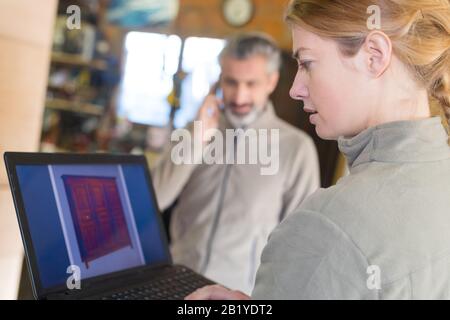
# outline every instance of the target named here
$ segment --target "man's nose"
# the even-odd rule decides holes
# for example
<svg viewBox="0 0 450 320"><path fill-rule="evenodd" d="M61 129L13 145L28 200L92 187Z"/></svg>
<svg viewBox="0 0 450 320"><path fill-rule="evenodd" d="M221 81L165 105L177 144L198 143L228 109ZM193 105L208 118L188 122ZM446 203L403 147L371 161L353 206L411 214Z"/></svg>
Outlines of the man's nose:
<svg viewBox="0 0 450 320"><path fill-rule="evenodd" d="M303 100L309 96L309 93L307 87L300 74L298 72L297 74L292 85L290 90L289 93L292 99L299 100Z"/></svg>
<svg viewBox="0 0 450 320"><path fill-rule="evenodd" d="M244 85L241 85L237 87L235 94L235 103L239 105L241 104L248 103L247 98L248 100L248 92L247 87L246 89Z"/></svg>

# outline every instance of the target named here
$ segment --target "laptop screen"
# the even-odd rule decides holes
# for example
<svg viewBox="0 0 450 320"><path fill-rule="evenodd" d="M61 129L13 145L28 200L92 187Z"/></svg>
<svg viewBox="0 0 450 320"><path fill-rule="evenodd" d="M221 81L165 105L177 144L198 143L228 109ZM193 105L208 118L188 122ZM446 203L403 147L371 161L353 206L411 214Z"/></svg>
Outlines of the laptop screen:
<svg viewBox="0 0 450 320"><path fill-rule="evenodd" d="M146 176L146 168L143 164L90 164L20 165L16 166L19 185L34 249L42 285L45 289L65 284L75 267L79 273L81 280L131 268L159 263L169 262L166 245L163 240L154 200Z"/></svg>

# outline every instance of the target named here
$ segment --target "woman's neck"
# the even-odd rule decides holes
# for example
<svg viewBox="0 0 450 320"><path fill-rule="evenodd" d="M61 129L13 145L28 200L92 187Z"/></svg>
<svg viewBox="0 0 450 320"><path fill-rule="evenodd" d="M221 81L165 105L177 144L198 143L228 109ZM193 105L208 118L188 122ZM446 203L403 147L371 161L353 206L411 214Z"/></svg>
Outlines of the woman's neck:
<svg viewBox="0 0 450 320"><path fill-rule="evenodd" d="M402 95L391 95L386 95L379 99L373 115L369 120L368 127L374 126L389 122L415 120L428 118L431 116L428 93L425 89L418 89L418 91L406 93Z"/></svg>

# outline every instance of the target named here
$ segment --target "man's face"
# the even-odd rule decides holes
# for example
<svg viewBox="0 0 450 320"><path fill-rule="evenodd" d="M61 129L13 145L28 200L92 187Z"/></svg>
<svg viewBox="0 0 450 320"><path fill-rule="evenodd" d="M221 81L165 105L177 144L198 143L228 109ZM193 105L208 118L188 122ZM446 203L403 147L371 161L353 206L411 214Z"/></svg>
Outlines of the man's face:
<svg viewBox="0 0 450 320"><path fill-rule="evenodd" d="M222 60L222 72L220 84L223 91L223 96L225 107L230 109L234 115L241 116L247 115L254 109L262 109L266 104L270 95L276 87L279 75L278 72L269 73L267 69L267 59L262 56L256 55L245 59L241 60L230 57L224 57Z"/></svg>

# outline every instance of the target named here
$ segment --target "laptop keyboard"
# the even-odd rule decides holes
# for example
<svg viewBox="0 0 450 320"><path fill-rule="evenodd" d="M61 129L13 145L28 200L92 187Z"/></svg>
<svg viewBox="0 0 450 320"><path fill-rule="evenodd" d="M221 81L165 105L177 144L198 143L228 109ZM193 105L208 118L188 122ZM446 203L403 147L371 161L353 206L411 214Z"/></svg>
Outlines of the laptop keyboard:
<svg viewBox="0 0 450 320"><path fill-rule="evenodd" d="M100 298L103 300L180 300L197 289L206 285L213 284L213 282L190 270L184 267L176 266L167 270L164 275L153 281L144 283L144 285L128 289L110 294Z"/></svg>

